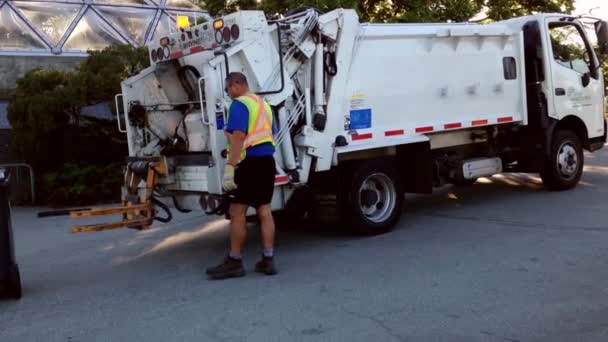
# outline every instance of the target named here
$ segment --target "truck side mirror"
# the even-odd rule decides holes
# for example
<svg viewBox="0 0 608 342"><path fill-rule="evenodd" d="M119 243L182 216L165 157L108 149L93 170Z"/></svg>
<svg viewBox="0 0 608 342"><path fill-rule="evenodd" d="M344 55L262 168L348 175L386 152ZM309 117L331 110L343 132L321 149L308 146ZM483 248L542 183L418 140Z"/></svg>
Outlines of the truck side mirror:
<svg viewBox="0 0 608 342"><path fill-rule="evenodd" d="M589 73L584 73L582 77L582 84L585 89L588 85L589 85L591 81L591 77Z"/></svg>
<svg viewBox="0 0 608 342"><path fill-rule="evenodd" d="M606 55L608 54L608 21L598 21L594 23L595 30L597 35L598 41L599 50L601 54Z"/></svg>

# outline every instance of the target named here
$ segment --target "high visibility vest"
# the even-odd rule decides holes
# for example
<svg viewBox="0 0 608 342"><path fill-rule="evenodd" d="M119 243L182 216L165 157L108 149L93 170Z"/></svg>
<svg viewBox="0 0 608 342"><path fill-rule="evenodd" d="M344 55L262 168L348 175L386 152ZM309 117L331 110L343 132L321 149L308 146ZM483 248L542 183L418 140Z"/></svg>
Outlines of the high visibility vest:
<svg viewBox="0 0 608 342"><path fill-rule="evenodd" d="M266 143L270 143L275 146L272 130L273 121L272 112L270 105L260 97L252 94L248 94L237 98L236 100L244 104L247 108L249 113L248 130L243 146L243 151L241 155L241 161L246 157L246 151L248 148Z"/></svg>

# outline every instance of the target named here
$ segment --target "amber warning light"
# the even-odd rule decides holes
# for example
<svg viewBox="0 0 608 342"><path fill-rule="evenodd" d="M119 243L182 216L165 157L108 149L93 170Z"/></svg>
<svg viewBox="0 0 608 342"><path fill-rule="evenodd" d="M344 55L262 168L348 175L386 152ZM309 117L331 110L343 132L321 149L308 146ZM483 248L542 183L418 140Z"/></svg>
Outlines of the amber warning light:
<svg viewBox="0 0 608 342"><path fill-rule="evenodd" d="M219 30L223 28L224 27L224 23L223 19L218 19L214 21L213 26L215 30Z"/></svg>
<svg viewBox="0 0 608 342"><path fill-rule="evenodd" d="M182 29L189 28L190 26L190 21L188 16L177 16L177 20L176 21L178 29Z"/></svg>

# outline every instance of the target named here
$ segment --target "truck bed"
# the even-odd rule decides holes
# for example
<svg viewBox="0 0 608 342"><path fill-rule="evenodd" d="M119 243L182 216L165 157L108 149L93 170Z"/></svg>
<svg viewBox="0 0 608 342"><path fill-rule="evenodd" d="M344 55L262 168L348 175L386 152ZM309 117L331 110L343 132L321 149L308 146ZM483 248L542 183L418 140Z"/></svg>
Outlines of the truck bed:
<svg viewBox="0 0 608 342"><path fill-rule="evenodd" d="M520 122L526 124L526 101L523 48L523 35L510 32L508 27L500 25L461 25L457 24L405 25L362 24L356 39L346 95L348 100L345 104L345 130L351 133L352 144L365 143L370 139L384 139L427 134L479 126Z"/></svg>

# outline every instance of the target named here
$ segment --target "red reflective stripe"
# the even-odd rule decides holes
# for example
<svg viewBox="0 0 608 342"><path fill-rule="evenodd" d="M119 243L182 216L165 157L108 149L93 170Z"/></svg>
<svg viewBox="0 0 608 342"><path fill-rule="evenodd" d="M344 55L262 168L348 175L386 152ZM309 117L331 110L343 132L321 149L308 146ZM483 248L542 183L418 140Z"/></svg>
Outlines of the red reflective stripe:
<svg viewBox="0 0 608 342"><path fill-rule="evenodd" d="M486 125L488 124L488 120L476 120L471 122L473 126Z"/></svg>
<svg viewBox="0 0 608 342"><path fill-rule="evenodd" d="M404 130L392 130L390 131L385 131L385 136L392 136L403 135L405 134Z"/></svg>
<svg viewBox="0 0 608 342"><path fill-rule="evenodd" d="M434 127L432 126L428 126L424 127L420 127L415 129L416 133L432 132L434 129Z"/></svg>
<svg viewBox="0 0 608 342"><path fill-rule="evenodd" d="M354 141L359 140L371 139L373 136L373 134L371 133L368 133L364 134L356 134L352 136L352 140Z"/></svg>
<svg viewBox="0 0 608 342"><path fill-rule="evenodd" d="M460 128L462 127L462 124L460 123L451 123L449 124L445 124L444 127L445 129L449 129Z"/></svg>
<svg viewBox="0 0 608 342"><path fill-rule="evenodd" d="M497 119L498 123L510 122L514 120L513 119L512 117L502 117Z"/></svg>
<svg viewBox="0 0 608 342"><path fill-rule="evenodd" d="M289 182L289 180L288 176L276 176L275 179L275 183L285 183Z"/></svg>
<svg viewBox="0 0 608 342"><path fill-rule="evenodd" d="M194 46L196 47L192 47L190 50L191 53L196 53L204 51L204 48L200 46Z"/></svg>
<svg viewBox="0 0 608 342"><path fill-rule="evenodd" d="M183 57L183 52L181 51L175 51L170 54L170 58L172 59L179 58Z"/></svg>
<svg viewBox="0 0 608 342"><path fill-rule="evenodd" d="M214 43L212 44L212 48L215 48L220 47L220 44Z"/></svg>

